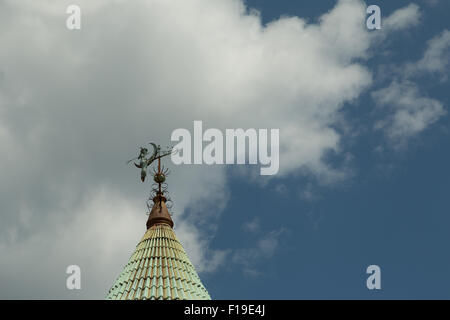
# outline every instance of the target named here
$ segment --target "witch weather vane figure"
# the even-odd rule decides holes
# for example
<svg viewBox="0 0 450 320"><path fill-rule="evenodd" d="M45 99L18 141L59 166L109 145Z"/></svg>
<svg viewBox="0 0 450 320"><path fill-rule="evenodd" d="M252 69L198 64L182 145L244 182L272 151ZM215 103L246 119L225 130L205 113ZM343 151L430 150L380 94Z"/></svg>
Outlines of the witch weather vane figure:
<svg viewBox="0 0 450 320"><path fill-rule="evenodd" d="M153 153L150 157L148 149L144 147L140 147L140 152L138 156L134 158L127 161L127 164L135 160L139 160L139 163L134 162L134 164L137 168L141 169L141 181L144 182L147 175L147 169L151 164L154 161L158 159L158 167L160 167L160 159L173 153L174 151L173 147L168 147L168 149L164 151L161 151L161 146L154 143L149 143L153 148Z"/></svg>

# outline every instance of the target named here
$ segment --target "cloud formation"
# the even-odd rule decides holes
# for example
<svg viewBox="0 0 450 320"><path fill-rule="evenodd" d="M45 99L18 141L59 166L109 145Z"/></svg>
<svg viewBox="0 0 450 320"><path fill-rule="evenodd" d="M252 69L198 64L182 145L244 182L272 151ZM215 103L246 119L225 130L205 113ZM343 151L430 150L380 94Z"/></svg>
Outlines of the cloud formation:
<svg viewBox="0 0 450 320"><path fill-rule="evenodd" d="M390 142L395 146L405 146L408 140L424 130L447 114L445 107L440 101L429 97L418 88L417 81L417 77L437 75L441 77L441 81L446 81L450 59L450 31L444 30L443 32L429 41L422 58L417 61L404 63L401 67L396 69L394 76L394 80L386 87L380 89L373 92L372 96L378 106L389 110L384 118L375 123L375 129L384 131L388 137Z"/></svg>
<svg viewBox="0 0 450 320"><path fill-rule="evenodd" d="M285 231L282 227L281 229L273 230L264 234L257 239L255 245L246 248L242 248L237 250L233 253L232 260L235 263L242 266L242 271L245 275L252 276L260 276L261 272L254 265L262 260L269 259L275 255L276 251L280 245L281 237Z"/></svg>
<svg viewBox="0 0 450 320"><path fill-rule="evenodd" d="M139 145L153 141L167 144L171 132L177 128L191 128L193 120L201 120L210 128L280 128L280 176L293 172L307 172L321 179L335 179L343 174L323 159L328 152L340 153L341 136L337 130L343 105L353 101L372 84L372 73L363 63L373 40L364 27L365 5L360 0L341 0L315 24L296 17L284 17L263 25L257 12L248 10L241 0L143 1L77 1L82 10L82 30L70 31L65 28L66 8L71 1L45 1L8 0L0 2L0 148L0 166L9 169L0 171L0 256L1 298L73 297L64 287L67 264L80 264L88 283L77 297L102 298L126 261L144 230L145 219L144 210L148 187L142 187L135 172L124 164L135 153ZM217 226L216 222L228 199L225 167L185 166L174 168L168 181L174 204L176 232L198 270L206 272L216 270L229 252L210 248L209 244ZM277 242L274 233L272 238L260 241L259 246L262 256L273 254Z"/></svg>
<svg viewBox="0 0 450 320"><path fill-rule="evenodd" d="M388 136L391 140L397 143L403 143L408 139L414 136L422 131L438 120L439 118L447 113L441 103L434 99L423 96L415 84L410 82L405 81L401 83L394 81L387 87L379 90L373 93L373 97L378 105L384 107L389 107L391 110L391 115L375 124L375 129L385 129Z"/></svg>
<svg viewBox="0 0 450 320"><path fill-rule="evenodd" d="M450 56L450 30L444 30L443 32L429 41L427 48L422 58L414 65L409 65L407 71L413 74L420 72L437 73L446 76L449 70Z"/></svg>
<svg viewBox="0 0 450 320"><path fill-rule="evenodd" d="M421 15L420 9L418 5L412 3L407 6L399 9L393 12L393 13L383 20L383 25L382 27L387 29L391 31L399 30L417 25L420 21Z"/></svg>

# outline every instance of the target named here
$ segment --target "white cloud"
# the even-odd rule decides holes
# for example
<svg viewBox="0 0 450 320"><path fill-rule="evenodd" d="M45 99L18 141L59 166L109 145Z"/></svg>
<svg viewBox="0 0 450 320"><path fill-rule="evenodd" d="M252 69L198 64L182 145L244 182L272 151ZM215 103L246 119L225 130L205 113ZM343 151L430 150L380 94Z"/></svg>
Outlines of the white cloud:
<svg viewBox="0 0 450 320"><path fill-rule="evenodd" d="M17 298L21 299L54 298L62 299L73 298L103 298L106 293L105 289L111 285L129 258L139 240L145 232L145 216L140 209L138 203L129 200L116 193L101 188L74 208L70 219L66 219L62 216L54 218L45 229L37 233L33 233L25 240L0 244L0 254L3 258L1 264L1 273L2 287L9 290L0 290L0 298ZM82 286L81 292L65 290L65 268L72 263L81 266Z"/></svg>
<svg viewBox="0 0 450 320"><path fill-rule="evenodd" d="M384 28L390 31L400 30L414 26L420 23L421 15L420 9L418 5L412 3L407 6L396 10L393 13L383 20L382 24L382 28Z"/></svg>
<svg viewBox="0 0 450 320"><path fill-rule="evenodd" d="M190 259L197 271L206 273L215 271L224 265L226 256L230 253L228 249L222 250L211 250L209 246L209 237L197 227L188 221L179 221L179 227L175 228L175 232L187 252Z"/></svg>
<svg viewBox="0 0 450 320"><path fill-rule="evenodd" d="M259 231L261 226L260 225L260 221L258 217L254 217L253 219L247 222L242 225L243 230L246 231L253 233L255 233Z"/></svg>
<svg viewBox="0 0 450 320"><path fill-rule="evenodd" d="M342 0L314 25L296 17L282 18L263 26L257 13L248 13L241 0L143 1L77 1L82 10L82 30L70 31L65 28L66 8L72 1L42 1L10 0L0 2L0 145L2 170L0 174L0 210L2 217L0 239L5 267L0 268L0 278L9 278L16 260L26 267L44 255L48 259L24 278L14 275L18 297L29 291L34 278L49 279L67 266L59 257L66 257L68 247L75 251L77 260L87 263L86 272L98 280L79 294L83 297L101 297L120 270L141 234L130 227L145 223L145 218L136 218L144 211L148 185L143 187L138 180L138 173L125 166L125 161L135 153L139 144L155 141L166 144L173 128L191 128L193 120L203 120L205 126L219 128L280 128L280 175L302 170L326 180L346 175L323 159L329 151L340 152L340 134L335 130L343 104L357 98L372 82L371 73L360 61L368 56L371 40L364 26L366 5L360 0ZM216 227L216 221L228 198L225 167L191 167L175 167L168 181L174 202L176 229L195 265L200 270L211 271L220 266L227 251L210 249L209 242ZM59 297L66 294L61 283L62 276L50 284L55 287L34 291L35 296ZM259 244L263 253L275 247L266 242ZM2 298L10 294L9 286L1 286ZM47 257L43 247L55 250ZM98 195L98 190L105 190L106 196ZM109 228L101 227L103 220Z"/></svg>
<svg viewBox="0 0 450 320"><path fill-rule="evenodd" d="M441 34L435 37L428 42L428 46L422 58L417 63L408 65L408 72L414 73L423 72L437 73L444 74L444 76L447 76L450 59L450 30L444 30Z"/></svg>
<svg viewBox="0 0 450 320"><path fill-rule="evenodd" d="M378 105L384 107L389 107L388 113L391 115L385 119L378 122L375 127L377 129L384 129L391 140L395 143L403 144L408 139L416 135L421 132L441 117L447 113L440 102L434 99L423 96L415 84L410 82L405 82L399 83L394 81L387 87L379 90L373 93L373 97Z"/></svg>
<svg viewBox="0 0 450 320"><path fill-rule="evenodd" d="M382 106L387 112L387 116L375 124L375 129L384 131L395 146L405 145L409 139L415 136L447 114L443 104L439 101L425 95L419 88L415 81L416 77L431 74L437 74L442 76L442 81L446 81L450 57L450 31L445 30L440 34L429 41L422 58L417 61L405 63L398 68L393 74L399 79L393 80L387 87L377 90L371 94L378 106Z"/></svg>
<svg viewBox="0 0 450 320"><path fill-rule="evenodd" d="M257 240L255 246L236 250L233 254L232 261L235 263L242 265L243 269L242 268L243 273L252 276L258 276L262 274L257 268L258 263L265 259L268 259L274 256L280 244L280 239L283 234L286 230L283 228L279 228L281 229L273 230L265 234Z"/></svg>

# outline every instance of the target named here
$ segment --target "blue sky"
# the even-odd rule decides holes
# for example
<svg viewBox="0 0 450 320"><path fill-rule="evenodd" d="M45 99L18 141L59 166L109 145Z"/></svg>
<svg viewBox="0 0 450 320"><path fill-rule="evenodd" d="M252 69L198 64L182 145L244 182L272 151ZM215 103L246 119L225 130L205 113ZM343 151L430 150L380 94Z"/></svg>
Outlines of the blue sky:
<svg viewBox="0 0 450 320"><path fill-rule="evenodd" d="M238 247L245 243L254 243L257 237L242 231L242 224L258 217L262 233L275 229L283 229L276 252L270 259L261 259L255 267L262 274L248 277L239 266L231 268L220 274L205 278L206 284L217 298L296 299L380 299L448 299L450 280L448 273L450 266L447 247L450 242L449 190L450 186L448 117L443 117L434 127L424 132L404 149L392 150L381 155L374 152L374 147L384 138L371 132L360 135L348 144L348 149L354 156L353 168L355 175L347 180L331 186L314 185L315 200L301 199L299 191L312 182L305 178L291 177L280 179L265 188L255 188L239 179L232 180L232 201L223 214L219 231L214 245L219 247L223 245ZM392 52L387 58L376 53L368 63L372 67L382 63L400 63L420 57L423 53L426 41L450 26L446 14L450 8L450 3L442 1L434 6L422 5L423 15L421 24L380 45L379 52L387 50ZM276 1L246 1L248 5L257 8L266 22L284 15L296 15L313 20L333 6L334 1ZM373 121L374 104L368 92L360 96L356 105L346 107L346 113L363 127ZM441 83L434 77L423 77L417 82L418 86L448 106L450 100L447 81ZM366 286L366 267L372 264L380 265L382 275L382 290L368 290ZM370 1L381 6L383 18L411 1ZM287 190L281 193L274 190L278 182L284 184Z"/></svg>
<svg viewBox="0 0 450 320"><path fill-rule="evenodd" d="M52 1L0 0L0 148L1 156L0 189L0 298L103 299L145 231L145 203L150 186L140 183L136 170L124 164L143 145L151 141L164 145L170 143L170 135L176 128L192 129L193 121L202 120L205 128L280 128L280 172L275 176L263 177L251 166L166 165L173 171L167 180L174 205L172 209L175 231L213 299L368 299L449 298L449 193L449 113L450 26L448 20L450 2L442 0L396 1L328 0L324 1L196 0L155 1L77 1L82 11L82 30L66 29L66 8L72 1ZM382 14L382 30L368 31L365 26L367 4L379 4ZM68 291L65 286L67 265L78 264L82 271L82 290ZM373 263L381 268L381 290L366 289L366 268Z"/></svg>

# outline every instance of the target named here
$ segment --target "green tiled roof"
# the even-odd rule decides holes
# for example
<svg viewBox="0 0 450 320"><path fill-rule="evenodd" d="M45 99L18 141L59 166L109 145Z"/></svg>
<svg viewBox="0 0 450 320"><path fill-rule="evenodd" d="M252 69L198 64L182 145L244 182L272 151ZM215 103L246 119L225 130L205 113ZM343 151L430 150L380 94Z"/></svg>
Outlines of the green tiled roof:
<svg viewBox="0 0 450 320"><path fill-rule="evenodd" d="M124 269L108 293L106 299L119 299L123 300L134 299L161 299L210 300L210 297L188 257L181 244L175 235L173 229L167 224L155 224L148 229L139 243Z"/></svg>

